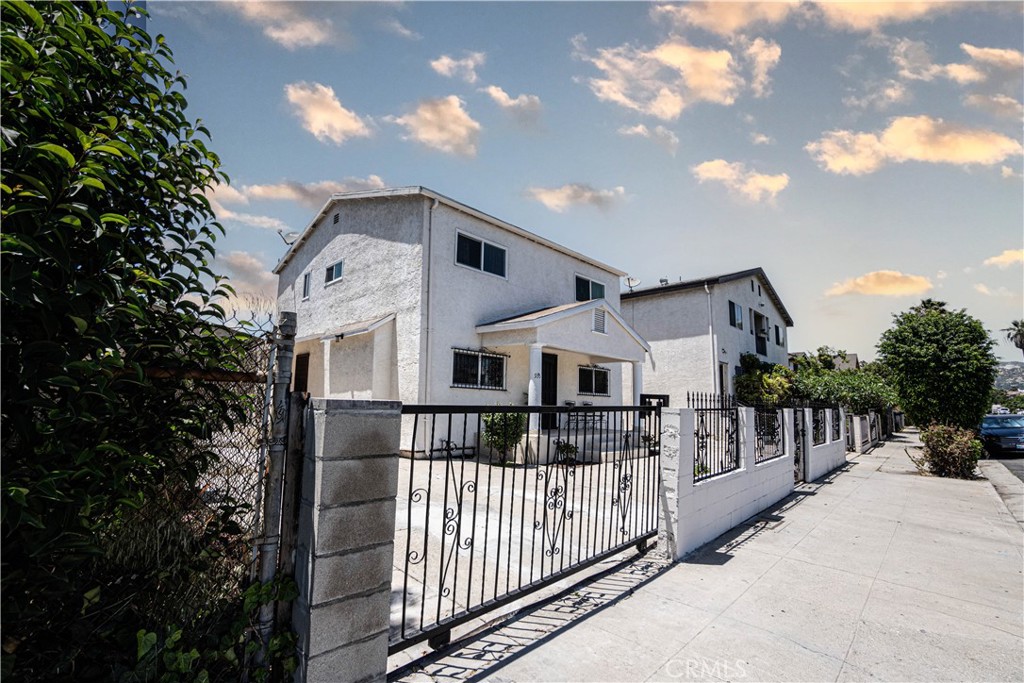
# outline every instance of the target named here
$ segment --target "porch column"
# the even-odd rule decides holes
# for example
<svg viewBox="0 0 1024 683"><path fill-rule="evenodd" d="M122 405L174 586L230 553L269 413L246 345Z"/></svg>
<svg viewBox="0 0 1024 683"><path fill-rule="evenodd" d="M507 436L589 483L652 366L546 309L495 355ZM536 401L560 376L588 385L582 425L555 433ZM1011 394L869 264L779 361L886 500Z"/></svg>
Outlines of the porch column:
<svg viewBox="0 0 1024 683"><path fill-rule="evenodd" d="M643 388L643 362L632 361L632 379L633 401L632 405L636 406L640 405L640 401Z"/></svg>
<svg viewBox="0 0 1024 683"><path fill-rule="evenodd" d="M544 345L539 343L530 344L529 359L529 369L528 402L528 406L541 406L542 375L542 352ZM529 416L529 430L536 431L539 429L539 413L531 413Z"/></svg>
<svg viewBox="0 0 1024 683"><path fill-rule="evenodd" d="M322 340L323 350L323 397L328 398L331 396L330 374L331 357L331 347L332 339Z"/></svg>

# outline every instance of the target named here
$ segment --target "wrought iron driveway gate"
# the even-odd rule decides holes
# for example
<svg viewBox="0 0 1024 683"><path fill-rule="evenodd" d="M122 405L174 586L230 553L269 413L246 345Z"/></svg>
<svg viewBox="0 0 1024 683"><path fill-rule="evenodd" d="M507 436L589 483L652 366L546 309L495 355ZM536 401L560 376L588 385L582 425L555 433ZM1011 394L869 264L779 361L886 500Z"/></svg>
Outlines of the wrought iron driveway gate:
<svg viewBox="0 0 1024 683"><path fill-rule="evenodd" d="M436 647L448 642L452 628L551 584L633 545L643 549L658 530L657 496L660 477L660 407L531 407L404 406L392 595L390 653L394 653L426 639ZM552 429L539 429L544 413Z"/></svg>

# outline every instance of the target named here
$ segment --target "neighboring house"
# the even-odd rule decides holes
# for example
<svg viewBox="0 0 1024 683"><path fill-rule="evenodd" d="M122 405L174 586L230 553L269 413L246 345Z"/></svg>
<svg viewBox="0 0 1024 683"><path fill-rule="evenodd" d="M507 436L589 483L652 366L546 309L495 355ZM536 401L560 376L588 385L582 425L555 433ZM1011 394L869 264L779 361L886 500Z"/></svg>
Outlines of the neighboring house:
<svg viewBox="0 0 1024 683"><path fill-rule="evenodd" d="M761 267L738 272L635 290L621 294L623 318L650 344L653 357L657 359L657 369L649 366L644 373L644 392L670 395L677 406L686 392L733 393L742 354L754 354L763 361L788 366L787 333L793 322L780 297Z"/></svg>
<svg viewBox="0 0 1024 683"><path fill-rule="evenodd" d="M544 405L582 404L621 405L637 398L622 396L622 364L629 366L630 385L640 388L648 344L623 319L619 311L619 280L625 273L425 188L408 187L333 195L273 270L279 277L277 310L297 312L294 387L318 397L400 400L407 404Z"/></svg>

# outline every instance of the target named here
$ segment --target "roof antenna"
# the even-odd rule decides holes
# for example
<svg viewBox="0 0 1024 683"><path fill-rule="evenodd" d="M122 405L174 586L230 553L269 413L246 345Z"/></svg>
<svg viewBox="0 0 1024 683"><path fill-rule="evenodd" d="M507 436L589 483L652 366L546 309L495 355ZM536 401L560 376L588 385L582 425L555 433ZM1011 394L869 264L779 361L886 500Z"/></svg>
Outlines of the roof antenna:
<svg viewBox="0 0 1024 683"><path fill-rule="evenodd" d="M631 293L633 291L634 287L638 286L641 282L639 279L628 275L625 279L625 283Z"/></svg>
<svg viewBox="0 0 1024 683"><path fill-rule="evenodd" d="M284 233L283 229L277 229L277 233L285 243L287 245L293 245L300 235L299 233L295 232Z"/></svg>

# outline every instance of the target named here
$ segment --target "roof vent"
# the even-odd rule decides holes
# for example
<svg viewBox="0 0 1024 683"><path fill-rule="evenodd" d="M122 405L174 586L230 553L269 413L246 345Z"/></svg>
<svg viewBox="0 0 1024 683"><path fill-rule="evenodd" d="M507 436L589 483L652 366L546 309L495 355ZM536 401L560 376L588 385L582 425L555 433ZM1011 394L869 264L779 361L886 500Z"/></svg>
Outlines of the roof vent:
<svg viewBox="0 0 1024 683"><path fill-rule="evenodd" d="M605 311L599 308L593 310L593 331L604 334L606 333L606 318Z"/></svg>
<svg viewBox="0 0 1024 683"><path fill-rule="evenodd" d="M663 286L667 286L669 283L669 279L665 277L661 277L663 278L660 278L660 284Z"/></svg>

